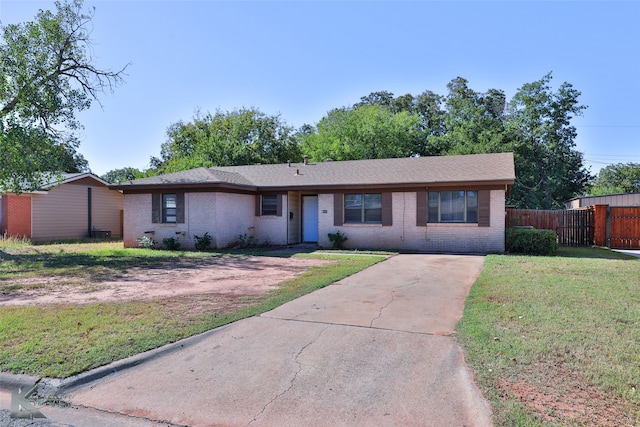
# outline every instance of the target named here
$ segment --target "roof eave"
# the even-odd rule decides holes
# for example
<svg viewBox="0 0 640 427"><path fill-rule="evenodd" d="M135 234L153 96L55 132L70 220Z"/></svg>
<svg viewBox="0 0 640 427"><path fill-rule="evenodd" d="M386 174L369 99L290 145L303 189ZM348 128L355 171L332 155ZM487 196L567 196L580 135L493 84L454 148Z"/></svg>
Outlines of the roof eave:
<svg viewBox="0 0 640 427"><path fill-rule="evenodd" d="M176 190L190 190L256 192L309 191L352 190L374 188L391 189L418 189L460 187L496 187L513 185L515 179L502 179L498 180L460 181L447 181L407 183L400 182L394 183L377 183L331 184L321 185L317 184L301 185L260 186L222 183L173 183L151 184L117 184L109 185L109 189L123 191L123 193L139 193L155 191Z"/></svg>
<svg viewBox="0 0 640 427"><path fill-rule="evenodd" d="M228 191L233 190L241 192L257 192L257 187L253 186L233 184L223 183L163 183L161 184L115 184L109 185L109 189L122 191L124 194L131 193L135 193L170 190L172 191L179 190L224 190Z"/></svg>
<svg viewBox="0 0 640 427"><path fill-rule="evenodd" d="M96 175L90 172L86 172L61 180L63 181L57 182L49 183L44 186L43 185L43 189L53 188L68 183L83 179L88 177L108 187L109 183L105 181Z"/></svg>

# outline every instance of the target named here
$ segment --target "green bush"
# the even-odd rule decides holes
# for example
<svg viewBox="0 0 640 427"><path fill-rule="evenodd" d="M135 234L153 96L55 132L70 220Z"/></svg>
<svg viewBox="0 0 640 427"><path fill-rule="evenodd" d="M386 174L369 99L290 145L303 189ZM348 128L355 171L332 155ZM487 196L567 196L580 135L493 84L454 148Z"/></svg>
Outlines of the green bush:
<svg viewBox="0 0 640 427"><path fill-rule="evenodd" d="M163 244L167 250L173 251L178 250L180 246L180 242L174 237L163 238Z"/></svg>
<svg viewBox="0 0 640 427"><path fill-rule="evenodd" d="M213 239L209 234L207 231L203 236L200 236L194 235L195 247L198 251L203 251L208 250L210 246L213 240Z"/></svg>
<svg viewBox="0 0 640 427"><path fill-rule="evenodd" d="M343 247L343 243L348 240L347 236L339 231L335 232L337 233L328 233L328 237L331 242L332 242L333 246L333 248L338 249L342 248Z"/></svg>
<svg viewBox="0 0 640 427"><path fill-rule="evenodd" d="M249 235L245 234L242 234L237 237L239 241L238 245L241 249L245 249L254 246L254 236Z"/></svg>
<svg viewBox="0 0 640 427"><path fill-rule="evenodd" d="M528 229L516 228L507 228L506 233L505 250L509 253L517 253L531 255L553 255L556 251L558 246L556 232L549 230Z"/></svg>
<svg viewBox="0 0 640 427"><path fill-rule="evenodd" d="M149 236L144 235L136 239L139 247L148 249L152 249L156 246L156 241L152 238Z"/></svg>

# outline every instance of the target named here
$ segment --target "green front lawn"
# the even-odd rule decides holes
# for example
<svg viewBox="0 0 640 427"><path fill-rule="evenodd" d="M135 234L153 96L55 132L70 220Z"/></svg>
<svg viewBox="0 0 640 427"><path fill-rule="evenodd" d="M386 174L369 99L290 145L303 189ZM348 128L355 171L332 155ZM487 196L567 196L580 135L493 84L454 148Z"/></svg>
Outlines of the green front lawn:
<svg viewBox="0 0 640 427"><path fill-rule="evenodd" d="M245 297L235 306L218 307L209 303L206 296L185 296L148 301L106 302L84 305L10 306L0 307L0 371L52 377L65 377L197 334L240 319L260 314L307 293L330 284L385 259L381 256L365 256L300 254L299 256L333 260L329 264L311 268L301 275L281 283L278 288L258 297ZM113 279L131 267L150 265L161 269L163 263L180 258L202 258L242 255L216 252L175 252L122 248L122 243L68 244L34 246L27 244L9 244L0 242L0 296L12 293L11 278L50 276L62 276L93 282Z"/></svg>
<svg viewBox="0 0 640 427"><path fill-rule="evenodd" d="M457 328L459 341L465 349L467 361L475 372L477 381L493 405L496 426L573 426L594 425L631 426L640 425L640 260L604 249L592 248L561 248L556 256L546 257L499 255L488 256L483 271L472 288L466 303L464 315Z"/></svg>

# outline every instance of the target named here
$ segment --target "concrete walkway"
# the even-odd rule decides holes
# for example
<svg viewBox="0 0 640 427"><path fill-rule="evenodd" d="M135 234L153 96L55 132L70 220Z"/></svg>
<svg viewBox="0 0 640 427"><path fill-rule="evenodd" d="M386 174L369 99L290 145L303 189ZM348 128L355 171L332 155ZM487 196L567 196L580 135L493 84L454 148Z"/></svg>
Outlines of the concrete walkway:
<svg viewBox="0 0 640 427"><path fill-rule="evenodd" d="M639 258L640 258L640 250L636 249L613 249L614 251Z"/></svg>
<svg viewBox="0 0 640 427"><path fill-rule="evenodd" d="M237 322L209 333L202 339L137 366L74 390L63 398L79 408L42 408L43 414L60 422L78 426L103 424L107 416L116 425L259 426L386 426L409 425L434 426L491 426L490 408L474 384L455 339L451 335L462 313L464 300L484 261L484 257L440 255L399 255L328 287L291 302L263 315Z"/></svg>

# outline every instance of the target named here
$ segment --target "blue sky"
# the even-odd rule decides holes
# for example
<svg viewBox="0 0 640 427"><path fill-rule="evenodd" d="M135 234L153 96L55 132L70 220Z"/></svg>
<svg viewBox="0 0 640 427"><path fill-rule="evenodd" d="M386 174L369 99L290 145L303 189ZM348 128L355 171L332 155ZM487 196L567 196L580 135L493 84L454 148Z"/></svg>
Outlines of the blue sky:
<svg viewBox="0 0 640 427"><path fill-rule="evenodd" d="M86 157L93 172L100 175L110 170L129 166L146 169L151 156L158 156L168 127L179 120L190 121L198 108L203 112L255 106L267 114L277 114L294 127L318 122L330 109L352 104L371 92L385 90L398 95L409 93L416 95L427 89L446 96L446 84L458 76L468 79L470 88L482 92L491 88L502 89L510 99L520 86L552 72L554 90L565 80L582 92L580 101L589 108L572 122L578 129L577 145L594 173L610 162L640 162L640 1L574 1L562 2L524 1L302 2L271 2L85 0L85 7L95 7L92 36L96 63L100 68L115 70L129 63L125 84L101 97L103 108L96 104L78 116L85 126L79 151ZM32 20L39 9L54 9L53 1L0 0L0 20L3 25Z"/></svg>

